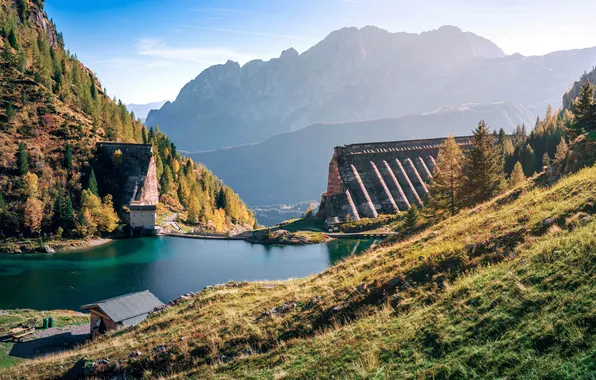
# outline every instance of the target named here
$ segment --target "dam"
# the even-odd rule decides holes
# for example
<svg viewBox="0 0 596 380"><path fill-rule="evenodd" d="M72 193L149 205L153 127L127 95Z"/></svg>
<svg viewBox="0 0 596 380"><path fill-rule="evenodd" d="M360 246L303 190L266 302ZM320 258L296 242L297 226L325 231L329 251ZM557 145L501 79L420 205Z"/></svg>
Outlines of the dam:
<svg viewBox="0 0 596 380"><path fill-rule="evenodd" d="M443 146L446 138L353 144L335 147L329 167L327 189L323 196L318 216L325 219L327 225L364 218L375 218L382 214L395 214L407 210L413 206L423 207L425 197L428 192L428 184L431 179L439 149ZM455 140L462 150L466 150L471 146L472 136L455 137Z"/></svg>

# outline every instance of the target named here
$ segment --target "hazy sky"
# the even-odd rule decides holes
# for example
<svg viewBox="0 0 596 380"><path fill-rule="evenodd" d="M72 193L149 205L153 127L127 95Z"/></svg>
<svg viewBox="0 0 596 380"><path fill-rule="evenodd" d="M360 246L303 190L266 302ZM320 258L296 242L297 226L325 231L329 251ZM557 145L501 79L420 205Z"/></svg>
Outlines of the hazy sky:
<svg viewBox="0 0 596 380"><path fill-rule="evenodd" d="M254 58L267 59L279 56L280 52L290 47L302 52L318 42L332 31L341 27L374 25L392 31L421 32L450 24L490 39L509 54L517 52L526 55L542 54L557 50L596 46L596 0L305 0L110 0L92 1L70 0L46 0L46 11L64 34L67 47L97 74L110 95L114 95L128 103L142 103L175 98L183 85L211 65L233 60L243 64Z"/></svg>

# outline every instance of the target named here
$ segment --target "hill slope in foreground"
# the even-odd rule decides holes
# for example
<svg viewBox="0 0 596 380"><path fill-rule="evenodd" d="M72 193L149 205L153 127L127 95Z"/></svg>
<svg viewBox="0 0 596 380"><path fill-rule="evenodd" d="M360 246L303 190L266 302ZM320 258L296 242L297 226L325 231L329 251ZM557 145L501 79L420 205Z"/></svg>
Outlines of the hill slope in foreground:
<svg viewBox="0 0 596 380"><path fill-rule="evenodd" d="M55 356L35 360L7 371L5 377L58 377L86 370L92 376L114 375L213 378L490 378L494 377L537 378L589 378L596 369L594 337L596 300L594 277L596 237L596 170L593 166L563 180L551 187L539 187L530 182L474 209L465 211L405 241L388 242L358 257L351 257L322 273L305 278L279 282L233 283L213 287L156 314L132 330L109 334L81 348Z"/></svg>

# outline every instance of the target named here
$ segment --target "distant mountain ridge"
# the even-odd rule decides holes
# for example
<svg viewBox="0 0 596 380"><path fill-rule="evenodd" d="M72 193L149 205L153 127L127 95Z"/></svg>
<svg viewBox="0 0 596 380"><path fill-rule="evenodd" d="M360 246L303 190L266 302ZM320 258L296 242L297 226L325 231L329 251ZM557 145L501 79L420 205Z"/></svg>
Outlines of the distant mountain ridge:
<svg viewBox="0 0 596 380"><path fill-rule="evenodd" d="M295 49L287 49L279 57L268 61L254 60L242 66L232 61L206 69L184 87L174 102L168 102L159 110L150 111L147 120L147 126L159 125L183 150L198 151L261 141L279 133L296 130L318 122L343 122L397 117L427 112L439 108L466 103L489 103L507 101L525 105L539 114L550 104L558 104L561 95L583 71L596 63L596 48L557 52L541 56L525 57L518 54L508 56L492 41L452 26L444 26L436 30L420 33L393 33L370 26L361 29L346 28L333 32L322 41L300 55Z"/></svg>
<svg viewBox="0 0 596 380"><path fill-rule="evenodd" d="M137 118L138 118L143 122L145 121L149 112L154 109L158 109L162 107L168 100L162 100L164 101L153 102L145 104L127 104L126 107L129 112L133 112Z"/></svg>
<svg viewBox="0 0 596 380"><path fill-rule="evenodd" d="M279 134L260 143L189 154L194 159L207 165L227 184L233 187L251 207L272 204L289 204L307 200L319 200L326 188L328 167L335 146L354 143L430 138L452 134L458 136L469 135L480 119L484 119L494 129L503 128L510 131L517 125L534 123L536 116L530 111L520 106L505 102L486 104L469 104L441 109L420 115L346 123L318 123L296 131Z"/></svg>

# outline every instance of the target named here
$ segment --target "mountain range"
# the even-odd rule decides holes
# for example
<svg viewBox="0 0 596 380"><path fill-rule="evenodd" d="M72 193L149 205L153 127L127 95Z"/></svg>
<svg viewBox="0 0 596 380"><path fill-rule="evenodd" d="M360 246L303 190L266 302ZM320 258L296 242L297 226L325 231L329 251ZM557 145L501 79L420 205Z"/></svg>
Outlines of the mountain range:
<svg viewBox="0 0 596 380"><path fill-rule="evenodd" d="M142 122L145 122L148 114L152 110L161 108L168 100L162 100L164 101L153 102L145 104L127 104L126 107L129 112L133 112Z"/></svg>
<svg viewBox="0 0 596 380"><path fill-rule="evenodd" d="M334 31L322 41L300 55L295 49L287 49L279 57L268 61L254 60L242 66L232 61L206 69L184 87L173 102L166 102L161 109L151 111L147 118L147 126L157 125L173 139L180 148L189 151L200 151L262 141L279 133L290 132L321 121L334 123L397 117L419 114L441 108L467 103L492 103L505 101L522 105L537 115L542 113L548 104L560 104L560 97L580 74L596 64L596 48L555 52L542 56L507 55L495 44L489 40L453 26L445 26L423 33L393 33L370 26L361 29L349 28Z"/></svg>

